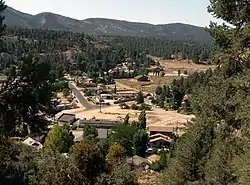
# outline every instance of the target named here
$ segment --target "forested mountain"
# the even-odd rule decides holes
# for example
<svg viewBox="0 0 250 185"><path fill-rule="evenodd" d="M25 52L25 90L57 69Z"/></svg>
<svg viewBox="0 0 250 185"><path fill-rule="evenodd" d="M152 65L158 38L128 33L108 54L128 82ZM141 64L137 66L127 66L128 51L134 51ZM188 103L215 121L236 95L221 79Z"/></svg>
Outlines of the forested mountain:
<svg viewBox="0 0 250 185"><path fill-rule="evenodd" d="M77 20L63 16L51 13L42 13L35 15L26 14L16 10L8 6L4 14L6 18L5 21L8 26L19 26L29 28L36 28L51 29L71 31L76 32L80 32L90 34L101 34L119 36L132 36L155 37L164 37L165 39L176 40L193 40L199 42L211 42L211 38L204 28L185 24L178 23L158 25L154 25L145 23L140 23L117 20L100 18L93 18L82 20Z"/></svg>

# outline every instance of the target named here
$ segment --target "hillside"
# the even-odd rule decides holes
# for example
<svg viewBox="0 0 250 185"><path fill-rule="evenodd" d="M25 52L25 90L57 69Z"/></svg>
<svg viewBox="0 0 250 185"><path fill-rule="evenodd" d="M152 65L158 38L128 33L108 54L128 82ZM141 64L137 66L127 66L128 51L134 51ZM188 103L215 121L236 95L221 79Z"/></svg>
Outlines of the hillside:
<svg viewBox="0 0 250 185"><path fill-rule="evenodd" d="M9 6L5 12L6 19L5 21L8 26L18 26L30 28L54 29L59 30L64 30L76 32L81 32L89 34L101 34L119 36L132 36L155 37L165 37L166 39L181 40L192 40L200 42L210 42L211 38L204 28L186 24L176 23L159 25L155 25L146 23L140 23L117 20L111 19L97 18L93 18L82 20L78 20L63 16L47 12L34 15L27 14L16 10L10 7Z"/></svg>

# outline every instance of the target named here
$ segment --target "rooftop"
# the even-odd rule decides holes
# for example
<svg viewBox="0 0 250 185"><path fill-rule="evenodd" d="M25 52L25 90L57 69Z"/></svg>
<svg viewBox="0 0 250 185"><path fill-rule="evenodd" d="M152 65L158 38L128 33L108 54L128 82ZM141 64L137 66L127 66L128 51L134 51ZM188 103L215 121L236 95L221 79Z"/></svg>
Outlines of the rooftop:
<svg viewBox="0 0 250 185"><path fill-rule="evenodd" d="M149 155L151 156L147 157L147 159L149 163L153 163L159 161L160 160L160 156L155 154L152 154L154 155Z"/></svg>
<svg viewBox="0 0 250 185"><path fill-rule="evenodd" d="M108 137L108 129L97 129L98 133L98 134L97 138L102 139L107 139ZM83 131L81 130L75 130L73 131L72 132L73 136L74 134L75 139L73 140L78 141L84 140L83 139Z"/></svg>
<svg viewBox="0 0 250 185"><path fill-rule="evenodd" d="M171 133L175 131L175 127L163 126L159 126L152 125L148 126L148 131L153 132L171 132Z"/></svg>
<svg viewBox="0 0 250 185"><path fill-rule="evenodd" d="M75 118L75 114L70 114L64 113L57 119L62 122L66 122L73 121Z"/></svg>
<svg viewBox="0 0 250 185"><path fill-rule="evenodd" d="M44 148L43 147L43 145L39 142L29 137L27 139L22 142L22 143L27 145L30 146L40 149Z"/></svg>

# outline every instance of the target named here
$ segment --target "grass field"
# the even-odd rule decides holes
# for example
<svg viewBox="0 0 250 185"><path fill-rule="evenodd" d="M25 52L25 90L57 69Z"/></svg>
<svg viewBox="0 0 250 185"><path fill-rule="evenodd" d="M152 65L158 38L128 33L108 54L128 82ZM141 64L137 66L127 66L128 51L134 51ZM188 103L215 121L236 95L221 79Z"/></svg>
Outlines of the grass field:
<svg viewBox="0 0 250 185"><path fill-rule="evenodd" d="M116 80L117 82L122 84L128 87L139 90L140 91L152 93L156 91L154 90L160 85L170 85L174 79L179 79L182 77L176 76L166 76L162 77L156 76L150 76L152 83L151 81L150 85L144 85L146 84L142 82L137 82L131 79L122 79ZM148 84L148 82L146 83Z"/></svg>
<svg viewBox="0 0 250 185"><path fill-rule="evenodd" d="M181 70L181 72L182 74L185 70L190 74L196 71L199 72L205 71L210 68L213 69L217 66L213 65L197 64L196 63L185 61L181 61L163 60L159 60L160 63L163 67L164 65L165 70L167 73L171 73L175 71Z"/></svg>

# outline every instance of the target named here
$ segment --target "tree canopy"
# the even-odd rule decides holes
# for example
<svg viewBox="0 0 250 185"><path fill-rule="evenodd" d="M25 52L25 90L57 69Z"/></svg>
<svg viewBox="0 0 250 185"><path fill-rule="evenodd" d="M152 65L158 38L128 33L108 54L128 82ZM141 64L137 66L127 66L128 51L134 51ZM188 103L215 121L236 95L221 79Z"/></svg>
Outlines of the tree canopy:
<svg viewBox="0 0 250 185"><path fill-rule="evenodd" d="M192 109L196 117L196 119L188 124L186 133L177 140L174 155L170 162L163 179L162 184L169 184L173 185L190 184L247 184L247 178L244 180L246 173L249 169L248 164L242 165L240 158L248 155L249 129L249 118L248 114L249 110L249 95L250 89L248 83L250 67L249 64L249 21L249 11L250 6L247 1L238 1L210 0L210 5L208 9L216 18L220 18L229 25L220 25L213 23L210 24L209 30L215 41L216 45L219 49L214 53L213 58L218 65L217 69L212 73L207 73L209 78L203 79L203 83L199 83L191 94L191 103Z"/></svg>

